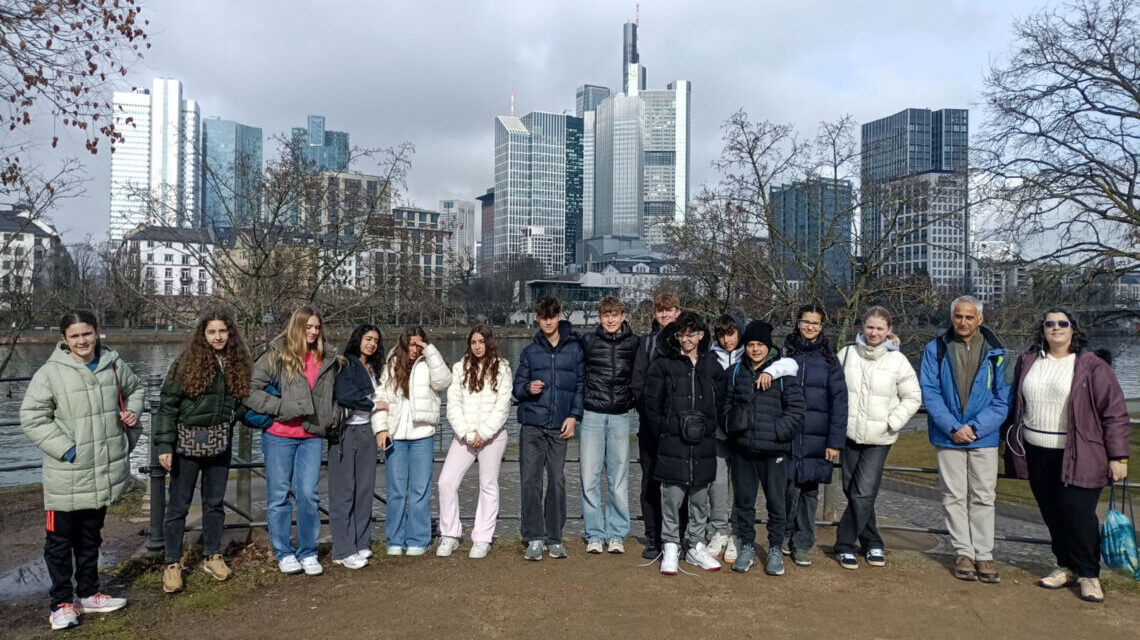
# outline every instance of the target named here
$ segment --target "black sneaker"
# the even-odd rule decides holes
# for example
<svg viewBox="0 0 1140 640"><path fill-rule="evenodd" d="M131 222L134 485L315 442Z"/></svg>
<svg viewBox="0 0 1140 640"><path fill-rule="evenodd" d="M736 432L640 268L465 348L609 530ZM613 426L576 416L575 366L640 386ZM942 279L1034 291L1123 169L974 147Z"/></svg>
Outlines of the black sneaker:
<svg viewBox="0 0 1140 640"><path fill-rule="evenodd" d="M657 558L661 553L661 548L655 540L650 540L646 542L642 555L642 559L652 560Z"/></svg>

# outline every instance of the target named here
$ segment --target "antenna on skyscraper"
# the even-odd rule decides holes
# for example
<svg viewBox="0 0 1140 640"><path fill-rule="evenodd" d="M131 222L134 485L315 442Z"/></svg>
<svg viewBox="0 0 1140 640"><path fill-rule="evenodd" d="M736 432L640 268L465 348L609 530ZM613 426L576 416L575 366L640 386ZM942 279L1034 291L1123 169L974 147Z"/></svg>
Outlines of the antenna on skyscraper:
<svg viewBox="0 0 1140 640"><path fill-rule="evenodd" d="M635 2L635 25L639 27L639 2Z"/></svg>
<svg viewBox="0 0 1140 640"><path fill-rule="evenodd" d="M514 117L515 90L512 88L510 91L510 117Z"/></svg>

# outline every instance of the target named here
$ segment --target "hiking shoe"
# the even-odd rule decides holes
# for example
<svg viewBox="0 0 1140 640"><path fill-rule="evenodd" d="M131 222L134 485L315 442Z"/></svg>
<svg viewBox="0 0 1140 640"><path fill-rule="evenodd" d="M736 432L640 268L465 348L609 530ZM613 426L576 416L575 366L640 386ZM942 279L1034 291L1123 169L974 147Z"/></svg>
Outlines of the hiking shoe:
<svg viewBox="0 0 1140 640"><path fill-rule="evenodd" d="M1073 572L1065 568L1058 568L1049 575L1039 580L1037 584L1042 587L1048 589L1058 589L1077 584L1077 577Z"/></svg>
<svg viewBox="0 0 1140 640"><path fill-rule="evenodd" d="M424 555L427 551L427 547L415 546L408 546L405 551L405 555L410 556L420 556Z"/></svg>
<svg viewBox="0 0 1140 640"><path fill-rule="evenodd" d="M738 550L741 544L739 538L736 536L729 536L724 551L723 557L726 562L734 562L737 558L738 554Z"/></svg>
<svg viewBox="0 0 1140 640"><path fill-rule="evenodd" d="M524 556L525 560L536 561L541 561L544 547L543 541L538 540L533 540L528 543Z"/></svg>
<svg viewBox="0 0 1140 640"><path fill-rule="evenodd" d="M643 550L642 558L648 560L655 560L661 555L662 551L660 546L654 539L648 539Z"/></svg>
<svg viewBox="0 0 1140 640"><path fill-rule="evenodd" d="M354 570L364 568L369 564L367 559L361 557L358 553L354 553L343 559L334 559L333 563L348 569Z"/></svg>
<svg viewBox="0 0 1140 640"><path fill-rule="evenodd" d="M58 630L73 627L79 625L79 619L74 607L71 603L66 603L51 612L49 619L52 630Z"/></svg>
<svg viewBox="0 0 1140 640"><path fill-rule="evenodd" d="M357 552L357 555L366 560L370 559L374 554L370 548L365 548L367 549L362 549Z"/></svg>
<svg viewBox="0 0 1140 640"><path fill-rule="evenodd" d="M839 556L839 562L841 566L846 569L858 569L859 566L856 554L851 553L841 553Z"/></svg>
<svg viewBox="0 0 1140 640"><path fill-rule="evenodd" d="M563 559L567 557L567 554L564 545L561 543L555 543L547 545L547 549L549 556L553 559Z"/></svg>
<svg viewBox="0 0 1140 640"><path fill-rule="evenodd" d="M979 581L988 584L995 584L1000 582L1000 576L993 560L980 560L976 562L976 573Z"/></svg>
<svg viewBox="0 0 1140 640"><path fill-rule="evenodd" d="M778 576L785 575L784 562L782 548L774 547L769 550L765 568L765 573L769 575Z"/></svg>
<svg viewBox="0 0 1140 640"><path fill-rule="evenodd" d="M756 564L756 556L754 546L749 544L745 544L740 548L736 558L732 565L733 572L747 572L750 568Z"/></svg>
<svg viewBox="0 0 1140 640"><path fill-rule="evenodd" d="M885 555L883 549L877 548L870 548L865 555L865 559L868 565L878 567L882 567L886 565Z"/></svg>
<svg viewBox="0 0 1140 640"><path fill-rule="evenodd" d="M277 562L280 573L291 575L301 573L303 569L300 563L294 555L289 555Z"/></svg>
<svg viewBox="0 0 1140 640"><path fill-rule="evenodd" d="M315 554L314 556L309 556L300 560L300 564L305 574L309 576L315 576L323 574L323 568Z"/></svg>
<svg viewBox="0 0 1140 640"><path fill-rule="evenodd" d="M811 557L809 549L797 549L799 548L793 550L793 561L798 566L806 567L811 565L812 563Z"/></svg>
<svg viewBox="0 0 1140 640"><path fill-rule="evenodd" d="M960 555L955 558L953 574L956 578L967 581L973 581L977 579L977 575L975 563L972 559L965 556Z"/></svg>
<svg viewBox="0 0 1140 640"><path fill-rule="evenodd" d="M781 549L782 555L789 556L793 555L793 550L790 539L786 539L781 545Z"/></svg>
<svg viewBox="0 0 1140 640"><path fill-rule="evenodd" d="M1077 578L1080 589L1080 598L1086 601L1096 603L1100 603L1104 601L1104 595L1098 578Z"/></svg>
<svg viewBox="0 0 1140 640"><path fill-rule="evenodd" d="M112 597L102 593L98 593L86 598L80 598L75 608L76 612L80 615L90 613L108 613L121 609L127 605L126 599L122 598Z"/></svg>
<svg viewBox="0 0 1140 640"><path fill-rule="evenodd" d="M201 564L202 570L207 574L220 581L225 581L231 577L232 572L225 562L223 556L219 553L210 556Z"/></svg>
<svg viewBox="0 0 1140 640"><path fill-rule="evenodd" d="M404 548L399 545L388 545L386 549L386 554L389 556L400 556L404 554Z"/></svg>
<svg viewBox="0 0 1140 640"><path fill-rule="evenodd" d="M469 558L476 559L481 559L487 557L490 547L489 543L474 542L469 552Z"/></svg>
<svg viewBox="0 0 1140 640"><path fill-rule="evenodd" d="M166 593L175 593L183 590L182 565L178 562L167 564L163 572L163 591Z"/></svg>
<svg viewBox="0 0 1140 640"><path fill-rule="evenodd" d="M606 551L612 554L624 554L625 551L624 546L624 541L620 538L615 537L608 540Z"/></svg>
<svg viewBox="0 0 1140 640"><path fill-rule="evenodd" d="M452 537L443 537L437 547L436 552L436 557L445 557L449 556L460 547L460 540Z"/></svg>
<svg viewBox="0 0 1140 640"><path fill-rule="evenodd" d="M717 571L722 568L721 564L716 558L709 554L703 543L698 542L686 553L686 562L707 571Z"/></svg>
<svg viewBox="0 0 1140 640"><path fill-rule="evenodd" d="M714 557L718 557L723 554L728 543L728 535L721 533L715 533L706 546L706 551Z"/></svg>
<svg viewBox="0 0 1140 640"><path fill-rule="evenodd" d="M604 553L604 548L603 543L599 540L592 540L587 543L586 548L586 552L589 554L600 554Z"/></svg>
<svg viewBox="0 0 1140 640"><path fill-rule="evenodd" d="M676 543L669 542L664 544L660 569L660 573L664 575L676 575L679 567L680 545Z"/></svg>

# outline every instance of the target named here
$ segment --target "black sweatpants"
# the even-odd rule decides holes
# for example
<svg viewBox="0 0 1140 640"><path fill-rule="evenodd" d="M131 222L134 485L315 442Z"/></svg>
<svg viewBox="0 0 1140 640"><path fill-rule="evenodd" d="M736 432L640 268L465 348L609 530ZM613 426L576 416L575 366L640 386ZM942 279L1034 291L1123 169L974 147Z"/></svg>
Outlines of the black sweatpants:
<svg viewBox="0 0 1140 640"><path fill-rule="evenodd" d="M98 569L99 553L102 541L101 532L105 521L106 507L73 511L46 511L46 539L44 549L44 556L51 582L50 594L52 611L63 605L73 603L74 597L85 598L96 594L99 589ZM75 581L74 590L72 582L73 575Z"/></svg>
<svg viewBox="0 0 1140 640"><path fill-rule="evenodd" d="M1062 479L1063 450L1037 447L1027 444L1025 446L1030 486L1050 535L1052 550L1059 566L1073 571L1077 577L1098 578L1100 569L1099 552L1100 527L1096 509L1102 489L1089 489L1063 484Z"/></svg>
<svg viewBox="0 0 1140 640"><path fill-rule="evenodd" d="M190 457L174 453L170 477L168 502L163 525L166 564L180 562L182 557L185 523L199 475L201 479L202 527L201 538L203 554L206 558L219 552L225 519L223 502L228 481L232 452L228 450L212 457Z"/></svg>
<svg viewBox="0 0 1140 640"><path fill-rule="evenodd" d="M786 491L787 487L786 456L755 454L734 451L732 455L733 518L734 532L741 540L742 545L755 545L755 528L756 502L759 491L762 485L766 502L768 542L770 548L780 548L784 540L786 521Z"/></svg>

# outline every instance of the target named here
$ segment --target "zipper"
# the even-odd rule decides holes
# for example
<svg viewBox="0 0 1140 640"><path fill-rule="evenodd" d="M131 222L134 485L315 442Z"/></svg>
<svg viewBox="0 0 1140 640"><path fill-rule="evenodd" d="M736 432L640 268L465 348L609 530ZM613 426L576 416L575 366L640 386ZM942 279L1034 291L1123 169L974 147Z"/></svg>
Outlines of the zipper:
<svg viewBox="0 0 1140 640"><path fill-rule="evenodd" d="M557 405L556 392L557 394L556 379L555 353L552 349L551 354L551 382L552 392L551 396L550 419L554 422ZM562 425L554 425L559 428Z"/></svg>

